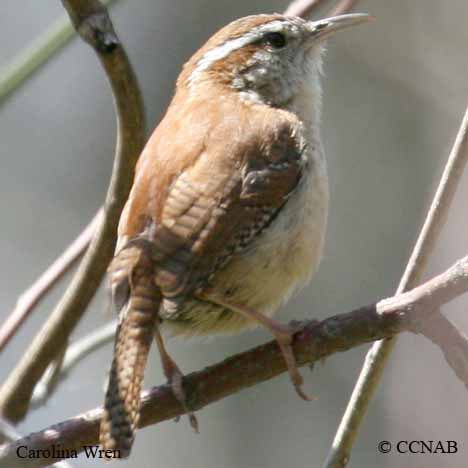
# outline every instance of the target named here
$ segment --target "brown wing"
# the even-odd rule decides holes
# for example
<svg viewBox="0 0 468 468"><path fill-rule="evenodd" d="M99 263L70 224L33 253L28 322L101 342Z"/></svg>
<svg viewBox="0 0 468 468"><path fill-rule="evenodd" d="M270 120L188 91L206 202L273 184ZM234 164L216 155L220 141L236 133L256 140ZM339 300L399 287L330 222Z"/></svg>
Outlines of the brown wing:
<svg viewBox="0 0 468 468"><path fill-rule="evenodd" d="M157 284L166 298L182 298L203 284L236 253L246 249L254 238L273 220L299 182L304 163L304 147L299 124L284 113L279 113L279 119L256 116L261 121L248 122L240 128L232 128L231 134L226 127L212 130L201 145L199 153L191 158L191 163L170 178L166 176L162 163L158 168L161 177L168 180L166 188L159 186L159 194L153 194L154 199L164 195L164 201L153 202L153 213L140 209L140 235L152 241ZM126 219L136 219L138 204L134 199L133 207L127 207ZM159 154L151 154L153 163L159 159ZM141 163L138 171L143 170L145 164ZM138 173L135 184L139 182Z"/></svg>

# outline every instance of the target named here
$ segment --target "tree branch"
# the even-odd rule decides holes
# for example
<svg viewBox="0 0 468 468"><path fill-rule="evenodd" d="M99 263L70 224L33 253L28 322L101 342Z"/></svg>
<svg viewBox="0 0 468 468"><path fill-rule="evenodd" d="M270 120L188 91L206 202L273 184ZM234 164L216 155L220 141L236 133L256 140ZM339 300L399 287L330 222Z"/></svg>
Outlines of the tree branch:
<svg viewBox="0 0 468 468"><path fill-rule="evenodd" d="M358 0L343 0L330 12L330 16L336 16L347 13L353 9Z"/></svg>
<svg viewBox="0 0 468 468"><path fill-rule="evenodd" d="M93 47L99 58L112 87L117 112L118 130L116 153L111 180L106 199L103 219L83 260L75 276L61 300L31 344L29 348L0 391L0 411L8 420L17 421L23 418L27 411L34 387L50 363L58 356L100 284L114 251L117 224L131 185L135 163L144 143L144 117L143 106L137 81L125 52L116 35L105 7L98 0L63 0L63 4L67 8L75 27L83 39Z"/></svg>
<svg viewBox="0 0 468 468"><path fill-rule="evenodd" d="M432 316L430 320L419 322L419 332L423 334L442 350L445 360L468 390L468 366L465 364L468 363L468 337L459 330L453 323L438 313Z"/></svg>
<svg viewBox="0 0 468 468"><path fill-rule="evenodd" d="M0 328L0 353L28 317L29 315L55 284L57 284L60 280L82 255L88 246L102 215L102 210L99 211L87 226L65 251L54 262L26 291L22 293L18 300L15 308Z"/></svg>
<svg viewBox="0 0 468 468"><path fill-rule="evenodd" d="M293 0L283 14L287 16L294 16L307 17L311 15L321 4L329 0Z"/></svg>
<svg viewBox="0 0 468 468"><path fill-rule="evenodd" d="M15 56L10 63L0 69L0 105L44 64L57 52L74 36L75 32L66 14L55 22L43 33L37 37ZM111 4L114 0L102 0L105 5Z"/></svg>
<svg viewBox="0 0 468 468"><path fill-rule="evenodd" d="M455 141L427 216L396 293L400 294L418 284L448 216L449 210L468 161L468 108L467 108ZM359 377L335 436L329 453L323 467L328 468L342 468L347 465L355 439L371 400L377 388L387 361L397 340L390 339L374 343L368 353ZM439 316L438 323L447 333L452 327L443 316Z"/></svg>
<svg viewBox="0 0 468 468"><path fill-rule="evenodd" d="M329 0L296 0L291 2L284 14L288 16L297 16L305 18L310 16L320 7L322 3L325 3ZM335 16L341 14L347 13L352 9L357 2L357 0L341 0L339 4L333 9L330 12L327 16Z"/></svg>
<svg viewBox="0 0 468 468"><path fill-rule="evenodd" d="M70 372L78 363L94 351L106 344L113 341L117 324L117 319L101 327L70 345L67 349L61 366L57 375L54 374L55 367L51 364L40 381L35 387L31 403L32 407L37 407L41 405L50 398L51 394L55 391L58 385Z"/></svg>
<svg viewBox="0 0 468 468"><path fill-rule="evenodd" d="M299 365L308 365L338 352L343 352L367 342L392 336L403 331L419 332L422 324L430 320L442 305L468 291L468 257L464 257L444 273L411 291L344 314L336 315L320 322L308 322L300 332L295 335L294 352ZM284 359L275 340L227 359L213 366L186 376L184 382L190 408L196 410L239 391L270 379L286 371ZM60 449L82 451L85 445L94 445L98 443L99 422L102 415L102 408L97 408L16 441L0 449L0 461L6 466L42 467L49 463L49 459L18 459L16 451L22 444L33 450L45 450L60 443ZM140 428L182 415L183 409L168 385L163 385L142 393ZM467 375L468 361L464 361L461 365ZM468 348L465 341L465 353Z"/></svg>

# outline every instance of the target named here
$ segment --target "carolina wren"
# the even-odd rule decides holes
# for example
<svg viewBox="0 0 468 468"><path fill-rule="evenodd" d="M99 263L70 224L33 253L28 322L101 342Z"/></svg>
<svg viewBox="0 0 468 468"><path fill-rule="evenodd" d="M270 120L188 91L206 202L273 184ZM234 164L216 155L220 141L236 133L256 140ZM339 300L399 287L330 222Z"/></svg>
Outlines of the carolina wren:
<svg viewBox="0 0 468 468"><path fill-rule="evenodd" d="M297 290L307 283L317 268L321 257L328 211L328 176L320 135L322 46L324 39L340 29L366 21L369 15L351 14L314 21L274 14L251 16L234 21L215 34L185 65L177 81L176 93L163 119L150 138L138 162L133 186L120 221L116 254L109 271L113 301L120 317L101 427L101 444L107 449L119 449L123 457L129 455L138 418L142 380L149 349L154 335L160 353L163 369L176 397L186 409L193 427L198 427L195 417L187 408L180 370L166 351L161 332L186 337L237 332L260 325L270 330L276 338L286 361L291 380L300 396L306 399L291 345L295 327L280 324L270 317Z"/></svg>

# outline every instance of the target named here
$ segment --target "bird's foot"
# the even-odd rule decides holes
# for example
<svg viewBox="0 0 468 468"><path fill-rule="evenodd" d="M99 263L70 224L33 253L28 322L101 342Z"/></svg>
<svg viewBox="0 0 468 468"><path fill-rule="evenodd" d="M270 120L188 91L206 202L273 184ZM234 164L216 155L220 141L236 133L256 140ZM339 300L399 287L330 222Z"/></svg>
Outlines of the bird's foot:
<svg viewBox="0 0 468 468"><path fill-rule="evenodd" d="M187 403L186 393L183 387L183 374L175 363L171 358L171 363L167 372L166 375L169 384L175 397L184 409L189 419L190 425L195 432L198 433L199 429L198 421L193 411L190 410Z"/></svg>
<svg viewBox="0 0 468 468"><path fill-rule="evenodd" d="M286 363L290 379L298 395L305 401L311 401L316 399L315 396L306 394L303 388L304 380L298 369L297 363L292 346L294 335L303 329L304 324L300 322L294 321L287 325L272 320L270 330L272 332L276 339Z"/></svg>

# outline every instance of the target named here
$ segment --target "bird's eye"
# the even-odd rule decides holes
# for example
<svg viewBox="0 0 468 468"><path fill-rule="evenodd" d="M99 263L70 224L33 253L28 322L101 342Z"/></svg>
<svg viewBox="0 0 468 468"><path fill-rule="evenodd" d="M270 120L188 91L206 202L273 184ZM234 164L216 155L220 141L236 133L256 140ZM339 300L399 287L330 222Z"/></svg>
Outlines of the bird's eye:
<svg viewBox="0 0 468 468"><path fill-rule="evenodd" d="M286 38L284 34L277 32L271 32L264 35L264 42L271 47L276 49L280 49L286 46Z"/></svg>

